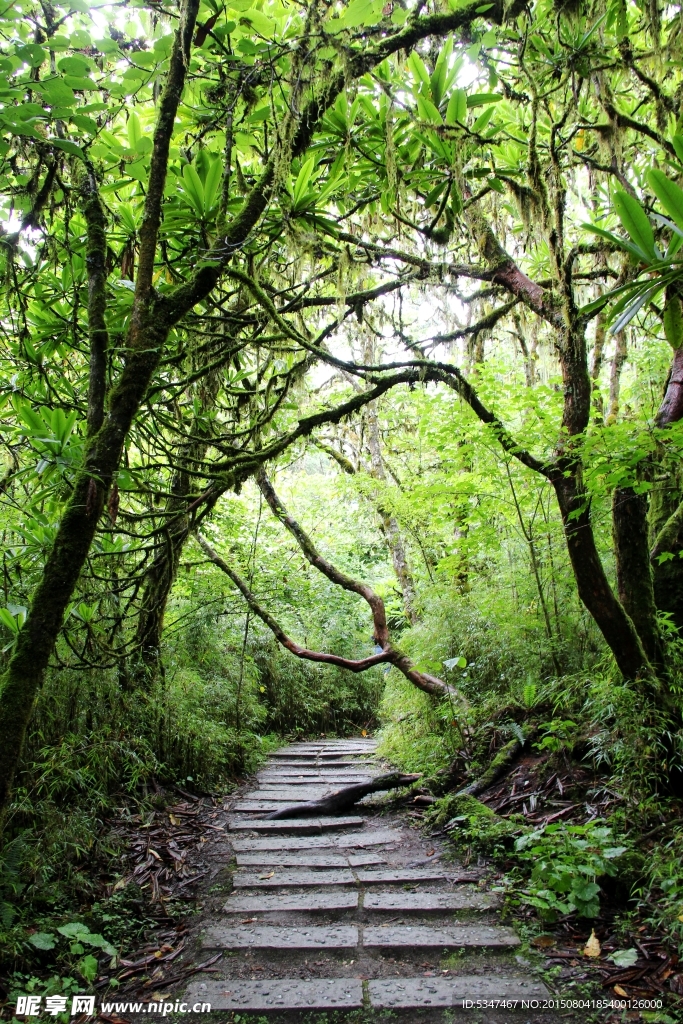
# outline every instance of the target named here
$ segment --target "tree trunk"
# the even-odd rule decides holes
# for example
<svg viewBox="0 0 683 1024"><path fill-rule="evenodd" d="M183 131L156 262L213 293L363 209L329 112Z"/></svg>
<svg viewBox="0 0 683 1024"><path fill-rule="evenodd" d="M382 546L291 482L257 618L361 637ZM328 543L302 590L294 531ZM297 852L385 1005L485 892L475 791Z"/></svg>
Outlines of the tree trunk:
<svg viewBox="0 0 683 1024"><path fill-rule="evenodd" d="M657 623L655 599L648 541L648 502L646 494L637 494L632 487L615 488L612 507L613 536L616 556L617 584L619 598L626 612L630 617L637 631L648 659L655 667L663 664L663 651Z"/></svg>
<svg viewBox="0 0 683 1024"><path fill-rule="evenodd" d="M187 0L183 3L154 135L149 178L140 233L141 250L140 267L127 342L127 360L110 398L104 421L91 440L33 598L27 618L20 631L7 669L0 681L0 720L3 729L0 750L0 823L4 817L34 703L63 622L63 616L89 552L103 507L121 458L124 442L161 356L172 322L172 314L152 288L156 247L171 136L185 80L199 0ZM91 418L90 427L96 426L96 419Z"/></svg>
<svg viewBox="0 0 683 1024"><path fill-rule="evenodd" d="M580 468L574 464L553 471L551 477L563 521L568 550L580 598L594 619L614 656L620 670L627 679L652 678L652 671L642 643L633 622L613 592L605 573L595 542L591 523L589 499L582 486Z"/></svg>
<svg viewBox="0 0 683 1024"><path fill-rule="evenodd" d="M608 425L616 422L619 410L620 384L621 374L627 355L626 332L622 331L615 335L615 350L611 364L610 373L609 406L606 421Z"/></svg>

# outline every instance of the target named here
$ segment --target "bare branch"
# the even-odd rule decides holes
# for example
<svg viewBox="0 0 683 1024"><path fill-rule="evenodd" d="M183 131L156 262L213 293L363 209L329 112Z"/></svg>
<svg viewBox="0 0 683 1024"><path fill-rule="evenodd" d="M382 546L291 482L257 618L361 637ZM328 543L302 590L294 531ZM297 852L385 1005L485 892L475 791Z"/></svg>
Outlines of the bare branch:
<svg viewBox="0 0 683 1024"><path fill-rule="evenodd" d="M256 476L256 481L267 503L273 513L295 538L309 563L336 585L363 598L370 607L373 619L375 643L382 648L385 661L397 668L418 688L433 695L455 697L464 704L464 699L460 693L440 679L417 670L410 659L391 644L384 602L369 586L348 576L336 568L319 553L310 537L289 513L262 469Z"/></svg>

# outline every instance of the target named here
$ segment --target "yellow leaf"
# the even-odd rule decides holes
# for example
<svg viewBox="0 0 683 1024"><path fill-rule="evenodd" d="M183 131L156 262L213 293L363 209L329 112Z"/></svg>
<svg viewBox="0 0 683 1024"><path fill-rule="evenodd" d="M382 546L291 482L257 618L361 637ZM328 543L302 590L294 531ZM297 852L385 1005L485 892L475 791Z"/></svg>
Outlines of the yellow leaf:
<svg viewBox="0 0 683 1024"><path fill-rule="evenodd" d="M614 993L623 998L628 998L628 993L619 985L614 985Z"/></svg>
<svg viewBox="0 0 683 1024"><path fill-rule="evenodd" d="M683 913L679 915L678 916L678 920L682 922L683 922Z"/></svg>
<svg viewBox="0 0 683 1024"><path fill-rule="evenodd" d="M367 732L364 728L361 732L361 734L364 738L365 737L367 736Z"/></svg>
<svg viewBox="0 0 683 1024"><path fill-rule="evenodd" d="M182 820L175 815L171 813L169 813L169 817L171 824L176 825L180 825Z"/></svg>
<svg viewBox="0 0 683 1024"><path fill-rule="evenodd" d="M601 945L595 934L593 929L583 951L584 955L593 958L599 957L601 952Z"/></svg>
<svg viewBox="0 0 683 1024"><path fill-rule="evenodd" d="M275 873L274 871L273 871L268 874L265 874L259 875L259 879L268 879L273 877Z"/></svg>

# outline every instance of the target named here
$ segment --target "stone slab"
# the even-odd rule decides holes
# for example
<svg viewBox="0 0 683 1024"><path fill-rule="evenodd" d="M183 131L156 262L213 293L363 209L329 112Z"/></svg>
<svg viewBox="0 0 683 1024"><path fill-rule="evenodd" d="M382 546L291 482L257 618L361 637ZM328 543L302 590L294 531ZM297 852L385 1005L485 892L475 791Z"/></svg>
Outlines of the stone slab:
<svg viewBox="0 0 683 1024"><path fill-rule="evenodd" d="M286 748L281 751L273 752L269 757L269 761L277 761L298 759L307 760L334 761L346 758L370 758L372 755L364 751L360 751L340 750L334 751L322 749L314 750L300 750L292 748Z"/></svg>
<svg viewBox="0 0 683 1024"><path fill-rule="evenodd" d="M303 776L291 775L258 775L257 782L260 787L313 787L317 786L330 787L338 787L372 781L373 776L366 773L355 775L336 775L312 774Z"/></svg>
<svg viewBox="0 0 683 1024"><path fill-rule="evenodd" d="M239 838L231 838L231 845L236 852L301 850L312 849L362 848L396 843L403 840L403 835L399 830L386 828L345 834L334 834L303 836L290 836Z"/></svg>
<svg viewBox="0 0 683 1024"><path fill-rule="evenodd" d="M275 766L271 765L260 770L257 774L257 778L272 778L279 779L291 776L299 779L314 778L328 779L338 777L346 778L365 777L373 777L379 772L371 766L348 767L342 768L335 766L312 766L297 768L297 766Z"/></svg>
<svg viewBox="0 0 683 1024"><path fill-rule="evenodd" d="M269 756L275 759L282 757L314 756L327 757L362 757L367 758L372 757L375 753L376 748L372 747L346 746L324 747L300 747L295 744L283 751L275 753Z"/></svg>
<svg viewBox="0 0 683 1024"><path fill-rule="evenodd" d="M270 888L279 886L286 887L294 887L352 885L356 885L356 878L350 869L332 869L308 870L302 869L263 870L243 871L238 869L233 876L233 884L235 888Z"/></svg>
<svg viewBox="0 0 683 1024"><path fill-rule="evenodd" d="M454 925L447 927L389 925L384 927L365 927L363 933L363 946L368 947L452 948L469 947L507 948L519 945L521 941L512 929L500 926L472 925Z"/></svg>
<svg viewBox="0 0 683 1024"><path fill-rule="evenodd" d="M540 982L533 979L498 976L465 975L454 978L415 978L370 980L369 987L370 1004L374 1008L418 1008L423 1006L442 1007L462 1007L464 1000L510 1000L543 999L549 995L548 989Z"/></svg>
<svg viewBox="0 0 683 1024"><path fill-rule="evenodd" d="M232 810L239 813L246 812L266 812L278 810L283 806L282 802L270 799L247 799L238 801L232 806ZM301 799L298 800L295 799L284 802L294 805L309 802Z"/></svg>
<svg viewBox="0 0 683 1024"><path fill-rule="evenodd" d="M268 763L271 765L275 765L284 767L295 768L317 767L334 769L350 767L355 768L366 766L359 761L346 759L342 760L327 761L321 764L318 758L307 758L309 759L298 758L286 759L282 758Z"/></svg>
<svg viewBox="0 0 683 1024"><path fill-rule="evenodd" d="M268 811L278 811L289 804L304 804L308 802L304 800L289 800L285 805L276 800L239 800L236 804L232 804L231 810L237 811L241 814L256 814L260 813L267 814Z"/></svg>
<svg viewBox="0 0 683 1024"><path fill-rule="evenodd" d="M279 851L260 851L262 852L236 853L236 859L238 867L256 866L302 867L332 867L349 868L348 856L338 853L300 852L286 853Z"/></svg>
<svg viewBox="0 0 683 1024"><path fill-rule="evenodd" d="M386 863L385 859L377 855L364 853L359 855L347 854L337 852L303 851L288 852L278 851L253 851L235 853L238 867L266 866L287 867L307 867L314 868L327 867L331 868L336 867L344 868Z"/></svg>
<svg viewBox="0 0 683 1024"><path fill-rule="evenodd" d="M296 787L288 788L281 786L270 785L272 786L261 786L247 798L272 800L283 802L289 801L293 802L312 801L318 800L334 792L337 787L329 785L316 788L304 787Z"/></svg>
<svg viewBox="0 0 683 1024"><path fill-rule="evenodd" d="M405 868L382 870L360 870L356 872L359 882L366 884L388 884L395 883L399 884L408 883L433 882L443 880L446 876L443 871L433 870L425 870Z"/></svg>
<svg viewBox="0 0 683 1024"><path fill-rule="evenodd" d="M296 927L292 926L281 927L253 925L236 927L217 926L209 928L203 935L202 944L204 948L242 949L247 948L288 949L341 949L356 948L359 939L357 926L344 925Z"/></svg>
<svg viewBox="0 0 683 1024"><path fill-rule="evenodd" d="M235 894L230 897L223 908L224 913L254 914L259 913L301 911L325 911L354 909L358 907L359 893L355 891L331 888L323 890L312 890L305 892L261 892L257 894Z"/></svg>
<svg viewBox="0 0 683 1024"><path fill-rule="evenodd" d="M359 816L349 816L345 817L322 817L318 818L269 821L263 819L243 818L230 818L228 828L232 831L252 831L264 834L290 833L302 835L320 833L326 831L335 831L341 829L362 829L366 824L365 819Z"/></svg>
<svg viewBox="0 0 683 1024"><path fill-rule="evenodd" d="M373 865L387 864L386 858L380 857L379 855L368 853L362 853L360 854L350 854L348 857L348 863L351 868L360 868Z"/></svg>
<svg viewBox="0 0 683 1024"><path fill-rule="evenodd" d="M262 981L194 981L188 988L186 997L187 1003L202 1002L209 1003L214 1011L225 1010L264 1011L351 1009L363 1007L362 981L357 979L303 980L266 980Z"/></svg>
<svg viewBox="0 0 683 1024"><path fill-rule="evenodd" d="M493 893L482 893L473 888L468 887L452 893L408 892L402 891L390 892L368 892L365 896L363 905L365 910L375 911L406 912L447 912L461 910L487 910L499 905L499 898Z"/></svg>

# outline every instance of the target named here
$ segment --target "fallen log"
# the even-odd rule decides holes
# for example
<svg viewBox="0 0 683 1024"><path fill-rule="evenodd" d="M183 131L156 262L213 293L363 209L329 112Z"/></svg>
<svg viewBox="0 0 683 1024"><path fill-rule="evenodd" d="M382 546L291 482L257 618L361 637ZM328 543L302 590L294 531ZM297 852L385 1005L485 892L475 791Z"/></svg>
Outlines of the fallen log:
<svg viewBox="0 0 683 1024"><path fill-rule="evenodd" d="M416 774L408 775L397 773L391 773L378 777L369 782L356 784L342 788L319 800L294 805L290 805L265 816L265 820L274 820L316 816L320 815L333 816L344 812L365 796L371 793L412 785L422 777Z"/></svg>

